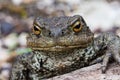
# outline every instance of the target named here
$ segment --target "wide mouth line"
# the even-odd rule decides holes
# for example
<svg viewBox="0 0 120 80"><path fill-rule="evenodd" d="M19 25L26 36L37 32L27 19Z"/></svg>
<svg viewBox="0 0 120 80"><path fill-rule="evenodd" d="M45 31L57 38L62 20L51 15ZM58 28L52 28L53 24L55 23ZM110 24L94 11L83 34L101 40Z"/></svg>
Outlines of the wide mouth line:
<svg viewBox="0 0 120 80"><path fill-rule="evenodd" d="M60 46L56 45L58 46L45 47L40 47L30 46L31 48L38 49L65 49L78 48L83 48L89 45L90 44L86 44L82 45L78 45L70 46L71 45L67 46Z"/></svg>
<svg viewBox="0 0 120 80"><path fill-rule="evenodd" d="M65 47L59 46L51 47L47 48L45 47L39 48L41 47L34 47L31 49L36 50L49 51L63 51L75 49L79 48L82 49L87 47L87 45L83 45L85 46L75 46L69 47L71 46L67 47Z"/></svg>

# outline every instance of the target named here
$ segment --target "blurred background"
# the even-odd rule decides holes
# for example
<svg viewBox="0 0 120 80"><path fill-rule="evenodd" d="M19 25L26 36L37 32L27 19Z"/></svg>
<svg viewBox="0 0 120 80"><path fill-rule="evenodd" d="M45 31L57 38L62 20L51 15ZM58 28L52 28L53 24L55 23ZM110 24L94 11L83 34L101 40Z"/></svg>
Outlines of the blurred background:
<svg viewBox="0 0 120 80"><path fill-rule="evenodd" d="M32 26L33 21L35 17L40 16L61 16L65 15L69 16L76 15L74 14L83 16L87 24L90 28L96 35L102 32L112 32L117 34L120 35L120 0L0 0L0 80L8 80L11 68L11 66L15 57L18 55L29 52L32 50L26 47L26 37L28 33L29 33Z"/></svg>

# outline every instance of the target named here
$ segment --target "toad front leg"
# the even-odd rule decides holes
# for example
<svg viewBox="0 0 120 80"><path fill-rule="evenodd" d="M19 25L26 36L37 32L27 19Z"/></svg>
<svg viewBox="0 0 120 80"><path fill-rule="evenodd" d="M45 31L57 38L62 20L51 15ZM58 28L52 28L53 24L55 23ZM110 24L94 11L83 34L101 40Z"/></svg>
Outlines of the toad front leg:
<svg viewBox="0 0 120 80"><path fill-rule="evenodd" d="M46 60L46 57L40 54L39 51L37 54L37 50L35 53L34 51L30 53L26 53L22 55L19 55L16 59L14 64L13 65L11 73L10 80L40 80L47 77L48 76L50 75L45 74L47 75L43 75L48 71L43 71L45 70L43 66L42 66Z"/></svg>
<svg viewBox="0 0 120 80"><path fill-rule="evenodd" d="M26 67L25 65L27 65L23 60L23 58L21 58L25 56L18 56L20 57L17 57L13 66L10 78L10 80L28 80L30 78L28 76L29 72Z"/></svg>
<svg viewBox="0 0 120 80"><path fill-rule="evenodd" d="M94 46L95 48L98 47L96 48L100 47L100 50L98 54L101 55L99 54L103 54L103 55L99 57L94 60L93 60L92 64L95 63L102 61L102 71L104 74L108 65L108 62L112 59L113 59L117 62L120 63L120 37L112 33L104 33L102 34L95 39Z"/></svg>

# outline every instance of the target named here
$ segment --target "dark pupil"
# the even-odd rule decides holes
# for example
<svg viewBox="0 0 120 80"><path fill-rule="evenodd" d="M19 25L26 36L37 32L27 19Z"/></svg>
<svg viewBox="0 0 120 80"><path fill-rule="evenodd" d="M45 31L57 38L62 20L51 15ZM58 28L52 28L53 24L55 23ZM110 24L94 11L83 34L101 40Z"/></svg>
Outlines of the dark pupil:
<svg viewBox="0 0 120 80"><path fill-rule="evenodd" d="M80 28L80 24L79 24L74 27L74 28L79 29Z"/></svg>
<svg viewBox="0 0 120 80"><path fill-rule="evenodd" d="M36 26L34 26L34 30L37 31L39 31L38 27L37 29Z"/></svg>

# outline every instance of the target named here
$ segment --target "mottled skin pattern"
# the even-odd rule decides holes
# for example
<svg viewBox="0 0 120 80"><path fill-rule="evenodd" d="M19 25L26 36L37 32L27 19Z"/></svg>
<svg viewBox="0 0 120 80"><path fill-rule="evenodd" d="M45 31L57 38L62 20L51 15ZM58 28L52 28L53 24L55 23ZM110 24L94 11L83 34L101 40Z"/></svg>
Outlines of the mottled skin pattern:
<svg viewBox="0 0 120 80"><path fill-rule="evenodd" d="M13 66L11 74L10 80L39 80L44 79L58 75L64 74L80 68L100 62L102 62L102 72L105 72L109 61L111 59L113 59L119 63L120 63L120 59L119 55L120 51L120 38L116 35L112 33L104 33L100 34L97 38L94 39L93 34L90 30L81 16L77 15L71 17L67 16L60 17L48 18L39 17L34 20L33 26L33 30L29 35L27 38L27 43L28 47L32 48L33 50L32 52L21 55L17 57Z"/></svg>

